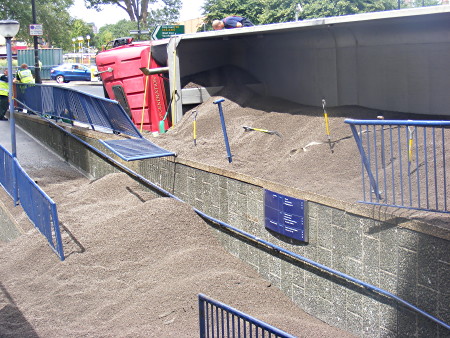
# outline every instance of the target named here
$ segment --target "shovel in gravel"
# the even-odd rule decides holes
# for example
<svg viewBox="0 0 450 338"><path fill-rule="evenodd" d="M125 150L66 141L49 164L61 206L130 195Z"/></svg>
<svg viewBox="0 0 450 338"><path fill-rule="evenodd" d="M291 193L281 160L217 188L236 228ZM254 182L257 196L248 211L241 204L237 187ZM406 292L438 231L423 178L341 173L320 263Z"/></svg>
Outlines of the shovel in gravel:
<svg viewBox="0 0 450 338"><path fill-rule="evenodd" d="M256 128L245 126L243 126L244 130L247 131L257 131L273 135L278 135L276 136L282 137L280 133L276 131L272 131L263 129Z"/></svg>

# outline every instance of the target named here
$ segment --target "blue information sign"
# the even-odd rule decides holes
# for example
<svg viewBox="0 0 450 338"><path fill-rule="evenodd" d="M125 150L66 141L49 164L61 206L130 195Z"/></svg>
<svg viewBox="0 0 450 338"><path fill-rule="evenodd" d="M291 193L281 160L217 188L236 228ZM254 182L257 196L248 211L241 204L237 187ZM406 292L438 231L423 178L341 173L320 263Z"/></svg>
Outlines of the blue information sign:
<svg viewBox="0 0 450 338"><path fill-rule="evenodd" d="M267 190L265 190L264 206L265 214L265 227L282 235L302 241L308 242L308 232L305 214L306 206L306 201L294 198Z"/></svg>

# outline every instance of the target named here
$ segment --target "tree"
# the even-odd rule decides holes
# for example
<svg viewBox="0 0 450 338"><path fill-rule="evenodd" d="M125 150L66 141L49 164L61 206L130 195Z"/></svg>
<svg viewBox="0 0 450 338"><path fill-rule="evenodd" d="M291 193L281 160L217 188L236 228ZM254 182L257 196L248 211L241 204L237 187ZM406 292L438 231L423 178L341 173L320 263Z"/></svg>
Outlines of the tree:
<svg viewBox="0 0 450 338"><path fill-rule="evenodd" d="M128 15L131 21L140 22L146 22L148 15L148 9L149 5L157 2L159 0L85 0L85 3L88 8L92 8L97 10L101 10L101 5L112 5L117 6L123 9Z"/></svg>
<svg viewBox="0 0 450 338"><path fill-rule="evenodd" d="M106 25L100 28L99 32L96 37L96 47L100 50L102 46L106 46L110 42L117 38L130 36L130 31L136 29L137 23L125 19L120 21L115 24Z"/></svg>
<svg viewBox="0 0 450 338"><path fill-rule="evenodd" d="M121 8L126 11L131 21L146 21L148 14L148 8L149 4L156 2L158 0L85 0L86 8L92 8L97 10L101 10L101 5L112 5L117 6Z"/></svg>
<svg viewBox="0 0 450 338"><path fill-rule="evenodd" d="M62 45L60 45L65 51L72 50L73 46L72 38L78 39L77 38L82 36L84 40L88 34L91 38L90 45L94 47L96 38L95 37L92 26L88 24L84 21L80 19L70 19L70 26L69 30L65 33L69 39L65 39ZM78 42L75 43L78 44ZM78 48L75 49L78 50Z"/></svg>
<svg viewBox="0 0 450 338"><path fill-rule="evenodd" d="M149 25L145 29L156 26L160 24L166 24L177 20L179 16L179 12L182 5L182 0L84 0L88 8L93 8L101 11L101 5L115 5L125 10L130 18L130 20L137 23L137 27L132 29L144 30L141 24ZM155 5L155 8L149 10L149 5Z"/></svg>
<svg viewBox="0 0 450 338"><path fill-rule="evenodd" d="M434 6L438 5L443 4L443 1L437 0L414 0L410 2L408 1L402 0L401 3L401 8L417 7Z"/></svg>
<svg viewBox="0 0 450 338"><path fill-rule="evenodd" d="M255 24L263 24L293 21L295 18L297 4L301 4L303 8L300 18L305 19L335 16L378 11L397 9L397 0L297 0L205 0L203 8L206 18L206 22L210 25L213 20L232 15L237 15L247 17ZM423 0L421 1L433 2L438 0Z"/></svg>
<svg viewBox="0 0 450 338"><path fill-rule="evenodd" d="M163 25L172 24L179 20L179 15L182 5L182 0L161 0L163 4L163 7L152 9L149 12L147 23L148 27L151 31L155 29L157 25Z"/></svg>
<svg viewBox="0 0 450 338"><path fill-rule="evenodd" d="M295 13L298 1L288 0L261 0L264 5L263 11L259 14L259 18L258 20L260 24L264 24L285 22L294 21L295 19Z"/></svg>
<svg viewBox="0 0 450 338"><path fill-rule="evenodd" d="M43 24L44 40L53 45L70 47L70 39L67 34L71 27L72 21L68 12L69 7L73 4L73 0L35 0L36 7L37 23ZM0 3L0 12L5 13L7 18L14 19L20 22L20 29L16 39L24 41L31 44L34 38L29 35L28 28L32 21L31 0L2 0Z"/></svg>
<svg viewBox="0 0 450 338"><path fill-rule="evenodd" d="M308 19L311 18L324 17L337 16L361 13L380 11L392 10L397 8L397 0L335 0L331 1L323 0L306 0L303 7L302 18Z"/></svg>
<svg viewBox="0 0 450 338"><path fill-rule="evenodd" d="M262 0L205 0L203 7L204 13L207 15L205 20L211 30L211 24L213 20L217 19L221 19L225 17L235 15L247 17L249 19L255 24L260 24L259 18L259 14L264 10L264 4Z"/></svg>

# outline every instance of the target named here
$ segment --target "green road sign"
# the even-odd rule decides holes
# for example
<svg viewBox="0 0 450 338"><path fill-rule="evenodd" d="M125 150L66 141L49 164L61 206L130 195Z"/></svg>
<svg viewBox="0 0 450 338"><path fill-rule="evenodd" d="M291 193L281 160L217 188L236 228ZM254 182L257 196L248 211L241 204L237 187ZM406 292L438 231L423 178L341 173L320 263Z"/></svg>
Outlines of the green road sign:
<svg viewBox="0 0 450 338"><path fill-rule="evenodd" d="M184 25L163 25L161 26L157 26L153 33L152 34L152 39L155 40L169 38L173 35L182 34L184 34L185 28L184 30Z"/></svg>

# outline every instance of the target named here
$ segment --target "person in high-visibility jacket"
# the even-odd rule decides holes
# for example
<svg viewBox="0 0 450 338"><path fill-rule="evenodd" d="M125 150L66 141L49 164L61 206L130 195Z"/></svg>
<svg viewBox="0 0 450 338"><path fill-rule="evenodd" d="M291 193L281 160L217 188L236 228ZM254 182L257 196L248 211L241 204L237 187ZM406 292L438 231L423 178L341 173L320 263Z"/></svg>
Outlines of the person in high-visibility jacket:
<svg viewBox="0 0 450 338"><path fill-rule="evenodd" d="M8 99L9 88L8 81L8 71L6 70L5 69L3 75L0 76L0 121L4 121L8 120L5 116L6 113L8 109L9 104Z"/></svg>
<svg viewBox="0 0 450 338"><path fill-rule="evenodd" d="M23 83L34 84L35 82L35 80L33 74L29 68L28 70L28 65L24 63L21 66L17 73L16 78L16 82Z"/></svg>

